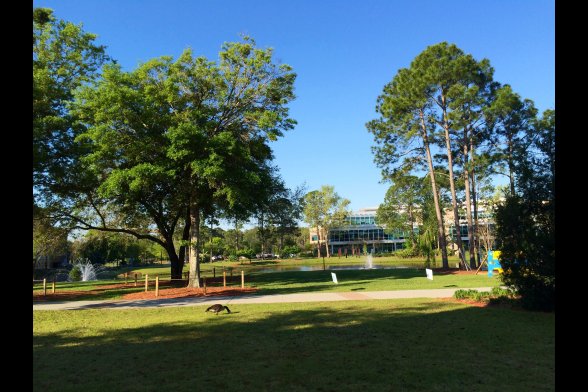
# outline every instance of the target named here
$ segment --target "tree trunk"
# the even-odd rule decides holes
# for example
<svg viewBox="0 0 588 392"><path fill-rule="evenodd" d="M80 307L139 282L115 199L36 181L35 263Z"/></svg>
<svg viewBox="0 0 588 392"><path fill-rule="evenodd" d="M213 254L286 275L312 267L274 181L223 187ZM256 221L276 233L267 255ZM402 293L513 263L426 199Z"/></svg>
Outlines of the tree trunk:
<svg viewBox="0 0 588 392"><path fill-rule="evenodd" d="M182 234L182 242L189 242L190 238L191 219L190 212L190 207L186 208L185 223L184 228ZM189 258L189 245L181 245L179 251L179 262L182 266L179 272L179 279L183 278L182 277L183 267L186 261L187 252ZM172 279L174 279L174 272L172 269Z"/></svg>
<svg viewBox="0 0 588 392"><path fill-rule="evenodd" d="M212 262L213 254L213 219L211 215L210 230L210 262Z"/></svg>
<svg viewBox="0 0 588 392"><path fill-rule="evenodd" d="M259 228L259 235L261 243L261 248L262 260L264 260L265 250L265 241L264 224L264 220L263 211L260 216L259 223L260 227Z"/></svg>
<svg viewBox="0 0 588 392"><path fill-rule="evenodd" d="M473 229L474 244L476 260L476 266L479 266L481 262L480 259L480 249L478 227L478 215L477 196L475 174L476 170L475 165L475 149L474 144L472 139L470 139L471 166L471 172L470 170L471 180L472 199L473 205L474 225Z"/></svg>
<svg viewBox="0 0 588 392"><path fill-rule="evenodd" d="M509 133L507 136L507 142L508 150L507 159L509 174L509 179L511 196L515 196L514 170L514 159L513 144L512 135Z"/></svg>
<svg viewBox="0 0 588 392"><path fill-rule="evenodd" d="M328 236L329 232L328 229L325 229L325 240L326 254L327 258L330 258L330 252L328 244Z"/></svg>
<svg viewBox="0 0 588 392"><path fill-rule="evenodd" d="M317 226L317 257L321 258L321 244L320 240L321 238L319 228L319 226Z"/></svg>
<svg viewBox="0 0 588 392"><path fill-rule="evenodd" d="M182 277L182 272L184 264L180 259L176 253L172 242L170 250L166 248L171 265L171 279L181 279Z"/></svg>
<svg viewBox="0 0 588 392"><path fill-rule="evenodd" d="M448 262L446 241L443 218L441 210L439 198L434 172L427 131L424 120L424 114L422 110L420 113L423 142L425 148L431 183L437 220L439 248L441 249L442 263L443 268L449 268Z"/></svg>
<svg viewBox="0 0 588 392"><path fill-rule="evenodd" d="M468 132L466 127L464 127L463 153L464 155L464 177L466 209L466 214L468 229L469 255L470 268L476 268L475 254L474 241L473 231L472 212L471 206L470 187L470 178L468 164L469 148L468 150L469 141L467 137Z"/></svg>
<svg viewBox="0 0 588 392"><path fill-rule="evenodd" d="M416 243L416 239L414 237L414 219L412 210L412 206L408 206L409 223L410 223L409 233L409 237L412 244L414 244Z"/></svg>
<svg viewBox="0 0 588 392"><path fill-rule="evenodd" d="M238 225L238 221L239 220L235 219L235 229L236 239L235 248L235 252L237 255L239 248L239 234Z"/></svg>
<svg viewBox="0 0 588 392"><path fill-rule="evenodd" d="M191 208L191 232L190 251L189 280L188 287L200 288L200 210L197 204Z"/></svg>
<svg viewBox="0 0 588 392"><path fill-rule="evenodd" d="M466 262L463 250L463 245L461 237L457 199L454 180L453 167L453 162L451 150L451 144L449 132L449 127L447 114L445 104L445 96L442 96L443 124L447 154L449 175L450 188L452 199L452 205L456 230L456 242L458 247L458 251L461 262L465 265Z"/></svg>

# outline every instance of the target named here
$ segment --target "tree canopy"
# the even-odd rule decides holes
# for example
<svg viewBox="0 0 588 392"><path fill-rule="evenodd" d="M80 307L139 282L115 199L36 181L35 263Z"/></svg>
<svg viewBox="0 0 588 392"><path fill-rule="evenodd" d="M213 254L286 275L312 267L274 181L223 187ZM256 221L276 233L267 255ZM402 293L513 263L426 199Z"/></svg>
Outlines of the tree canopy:
<svg viewBox="0 0 588 392"><path fill-rule="evenodd" d="M73 125L73 120L67 106L73 99L74 92L77 88L98 78L100 67L111 59L105 54L105 47L96 44L96 35L84 31L82 26L54 18L52 9L42 8L33 8L33 180L34 190L38 200L42 196L47 197L46 192L50 186L56 184L71 169L79 150L73 140L78 131Z"/></svg>
<svg viewBox="0 0 588 392"><path fill-rule="evenodd" d="M100 81L78 88L70 111L78 121L74 124L82 130L74 140L85 151L77 162L76 170L70 172L53 191L59 196L61 217L81 228L126 233L158 243L167 251L172 263L172 276L179 277L188 252L185 246L191 240L196 247L191 254L191 276L198 285L198 259L201 245L198 238L201 218L219 209L239 215L251 214L260 198L267 197L263 190L273 181L271 161L273 156L269 143L294 127L295 121L289 118L287 105L294 97L293 90L294 74L289 65L272 63L272 50L256 48L254 40L245 36L243 42L224 43L217 62L194 56L188 48L175 61L167 56L150 60L129 73L116 64L105 65ZM179 253L173 241L175 230L181 227L183 241Z"/></svg>

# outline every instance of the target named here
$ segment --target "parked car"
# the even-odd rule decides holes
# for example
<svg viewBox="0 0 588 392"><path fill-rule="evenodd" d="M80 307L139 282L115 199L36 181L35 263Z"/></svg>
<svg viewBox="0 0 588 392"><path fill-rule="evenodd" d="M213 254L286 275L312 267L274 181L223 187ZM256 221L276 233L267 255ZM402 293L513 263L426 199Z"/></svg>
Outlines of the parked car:
<svg viewBox="0 0 588 392"><path fill-rule="evenodd" d="M221 255L214 255L216 256L212 256L211 261L220 261L224 260L224 257Z"/></svg>

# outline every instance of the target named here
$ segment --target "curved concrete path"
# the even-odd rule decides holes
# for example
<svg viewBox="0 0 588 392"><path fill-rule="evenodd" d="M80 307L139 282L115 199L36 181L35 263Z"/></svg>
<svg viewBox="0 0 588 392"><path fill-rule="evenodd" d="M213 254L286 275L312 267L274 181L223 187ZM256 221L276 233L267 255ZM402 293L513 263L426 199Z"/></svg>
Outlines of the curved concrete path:
<svg viewBox="0 0 588 392"><path fill-rule="evenodd" d="M452 297L455 291L461 288L450 288L448 289L411 290L354 292L321 292L267 295L257 295L253 294L233 297L221 296L215 296L184 298L136 300L111 300L89 301L50 302L33 304L33 310L63 310L86 309L118 309L184 306L210 305L216 303L228 304L257 303L317 302L356 300L391 299L414 298L445 298ZM479 291L490 291L491 287L472 288Z"/></svg>

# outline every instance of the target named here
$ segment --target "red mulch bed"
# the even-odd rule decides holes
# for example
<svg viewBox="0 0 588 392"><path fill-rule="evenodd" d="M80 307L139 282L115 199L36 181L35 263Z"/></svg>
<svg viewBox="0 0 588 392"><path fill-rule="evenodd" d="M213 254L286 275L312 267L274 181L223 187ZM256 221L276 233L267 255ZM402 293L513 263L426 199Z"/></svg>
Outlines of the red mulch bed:
<svg viewBox="0 0 588 392"><path fill-rule="evenodd" d="M160 288L179 284L175 282L165 281L160 282L159 298L178 298L197 297L214 295L217 296L235 296L252 293L258 290L253 288L227 287L207 287L206 294L202 288L190 288L184 287L185 283L181 283L182 287ZM134 283L125 283L105 285L95 289L86 291L61 291L57 289L56 293L51 293L50 287L48 287L46 296L42 296L42 291L33 292L33 301L38 302L75 300L83 296L91 296L98 295L108 290L135 287ZM148 293L143 291L123 295L122 299L151 299L155 298L154 287L154 283L150 281ZM217 281L222 284L222 277L214 279L207 279L207 282ZM137 287L144 287L144 283L139 282ZM227 276L227 282L232 281Z"/></svg>
<svg viewBox="0 0 588 392"><path fill-rule="evenodd" d="M183 287L179 288L160 289L158 298L181 298L213 296L235 296L253 293L258 290L254 288L244 288L244 289L232 287L207 287L205 295L203 288L192 288ZM125 294L122 298L126 300L133 299L154 299L155 297L154 288L147 292L140 292Z"/></svg>

